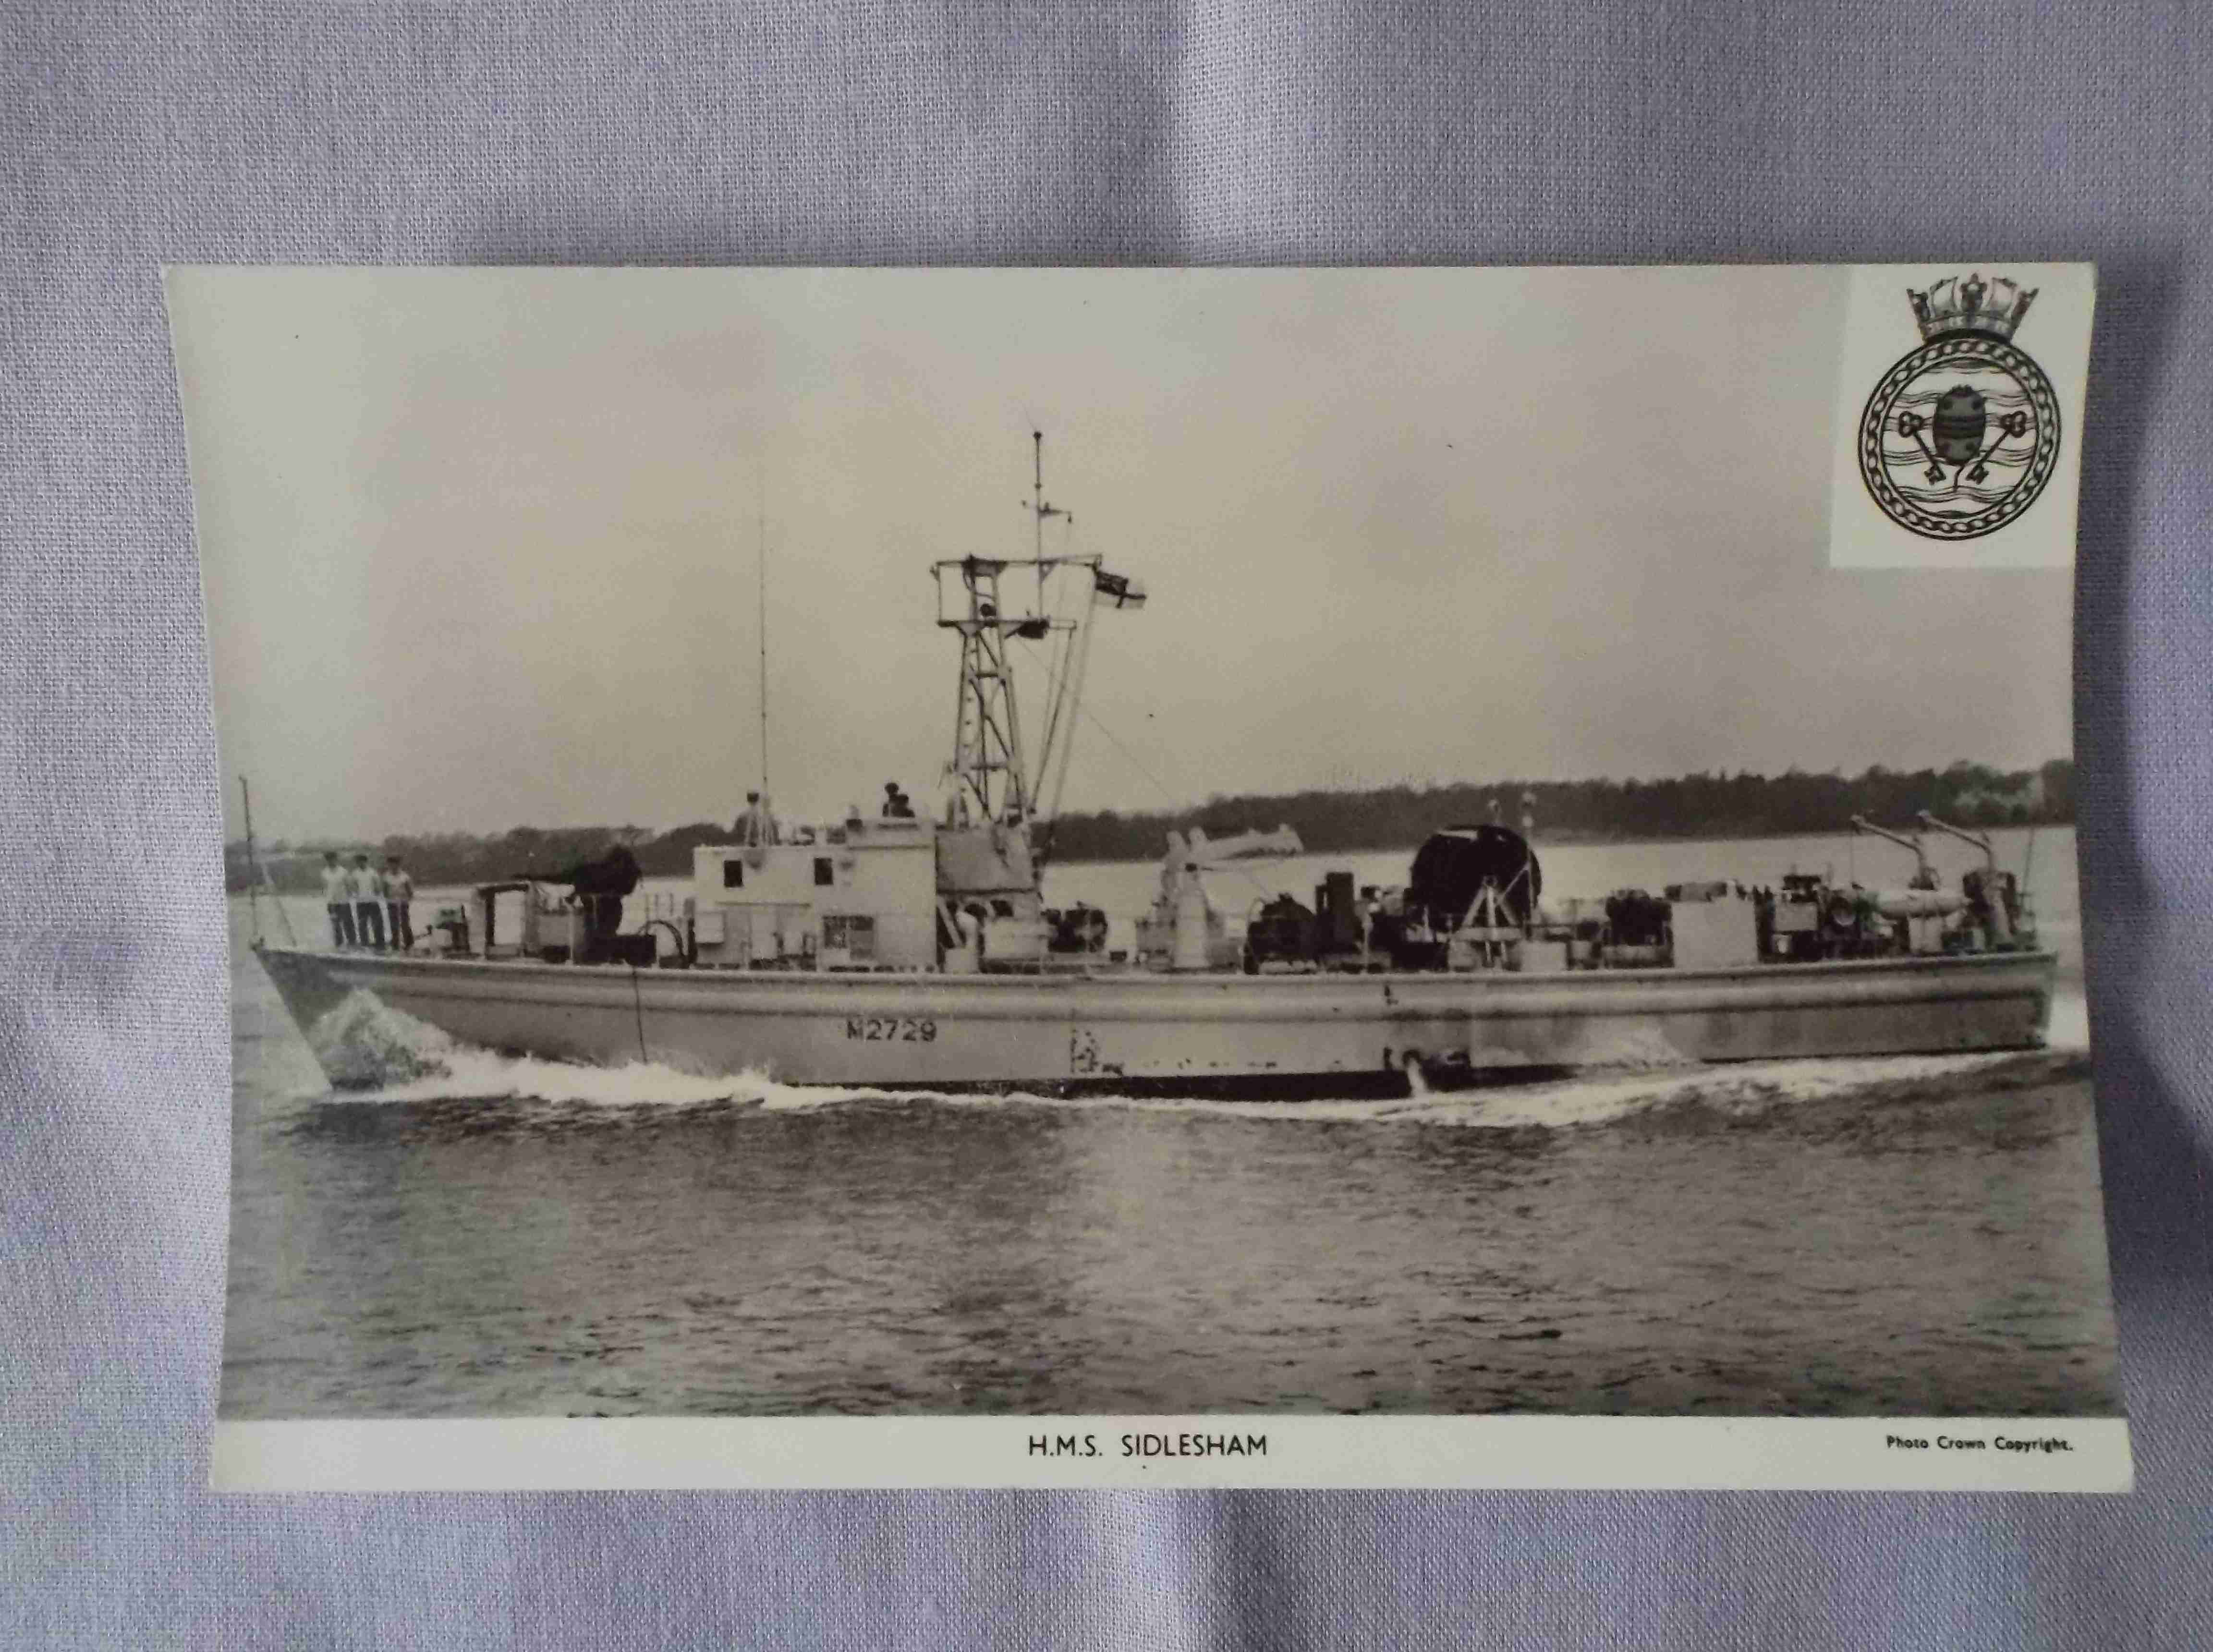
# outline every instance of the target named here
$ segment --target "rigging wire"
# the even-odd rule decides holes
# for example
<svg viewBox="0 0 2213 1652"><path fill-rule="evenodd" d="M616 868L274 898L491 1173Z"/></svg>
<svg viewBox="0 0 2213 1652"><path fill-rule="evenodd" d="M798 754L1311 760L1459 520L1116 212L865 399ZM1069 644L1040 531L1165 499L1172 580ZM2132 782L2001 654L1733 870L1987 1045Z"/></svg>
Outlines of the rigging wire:
<svg viewBox="0 0 2213 1652"><path fill-rule="evenodd" d="M299 944L285 902L267 869L259 861L251 808L250 784L247 775L240 775L248 865L247 889L253 936L257 947L262 940L258 895L265 887L284 928L288 944L296 949Z"/></svg>
<svg viewBox="0 0 2213 1652"><path fill-rule="evenodd" d="M1089 707L1080 704L1075 707L1079 715L1090 722L1140 776L1151 784L1172 813L1180 813L1182 807L1167 784L1144 765L1113 731ZM1267 886L1248 866L1236 861L1214 869L1229 869L1246 878L1261 894L1271 897L1280 892ZM1025 641L1023 647L1036 660L1039 655L1034 645ZM1039 658L1039 666L1051 675L1051 662Z"/></svg>
<svg viewBox="0 0 2213 1652"><path fill-rule="evenodd" d="M1053 785L1045 844L1036 860L1040 869L1049 860L1060 810L1060 798L1074 732L1074 718L1062 719L1069 707L1088 721L1160 795L1173 812L1180 808L1165 783L1148 770L1080 698L1082 668L1088 655L1089 631L1097 616L1089 611L1095 601L1095 588L1084 592L1084 610L1070 630L1041 652L1027 638L1015 637L1046 677L1048 712L1045 741L1039 752L1039 786ZM1042 432L1033 431L1033 494L1027 508L1032 518L1039 587L1038 613L1050 613L1045 597L1044 524L1049 515L1063 517L1063 556L1072 555L1075 513L1048 506L1042 494ZM1265 896L1275 893L1247 866L1234 862L1227 863ZM1056 738L1062 741L1059 783L1052 783L1046 771L1051 765ZM1070 694L1068 674L1071 667L1078 674L1075 692ZM1034 795L1027 801L1033 809L1037 800Z"/></svg>
<svg viewBox="0 0 2213 1652"><path fill-rule="evenodd" d="M1048 631L1043 661L1047 683L1044 735L1038 748L1037 787L1029 802L1033 808L1043 801L1047 825L1045 853L1050 855L1052 821L1058 815L1074 737L1073 718L1068 715L1070 706L1080 704L1083 680L1082 660L1088 654L1096 567L1094 562L1094 579L1075 615L1061 616L1047 596L1047 570L1040 561L1037 570L1039 590L1033 612L1047 622ZM1054 510L1062 518L1060 558L1075 560L1075 513Z"/></svg>

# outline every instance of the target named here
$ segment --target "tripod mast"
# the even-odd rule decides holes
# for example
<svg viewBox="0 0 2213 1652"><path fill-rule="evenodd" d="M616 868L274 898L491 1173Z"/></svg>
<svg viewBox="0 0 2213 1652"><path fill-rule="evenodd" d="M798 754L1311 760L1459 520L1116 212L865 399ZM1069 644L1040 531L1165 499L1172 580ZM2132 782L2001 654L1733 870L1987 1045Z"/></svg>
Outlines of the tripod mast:
<svg viewBox="0 0 2213 1652"><path fill-rule="evenodd" d="M1052 791L1046 814L1057 814L1082 694L1094 607L1142 607L1146 596L1137 581L1106 571L1097 554L1045 554L1042 529L1049 516L1073 522L1072 514L1047 503L1042 491L1042 432L1033 431L1033 493L1024 506L1033 518L1033 556L1026 559L970 556L933 564L939 595L938 625L960 634L961 655L954 753L947 772L954 787L951 825L1027 825L1039 812L1031 776ZM1049 643L1045 664L1052 682L1044 735L1033 771L1025 759L1009 644L1010 640ZM1055 613L1048 594L1052 575L1069 567L1083 570L1082 594L1074 617ZM1010 588L1003 576L1010 570L1034 573L1034 583L1018 576Z"/></svg>
<svg viewBox="0 0 2213 1652"><path fill-rule="evenodd" d="M961 646L954 753L948 771L954 784L954 816L958 823L1023 824L1033 819L1038 803L1025 748L1009 645L1011 641L1040 642L1072 637L1082 621L1054 615L1047 596L1051 576L1062 567L1082 566L1095 576L1100 559L1094 556L1047 556L1043 548L1043 528L1048 517L1070 519L1068 512L1045 501L1042 485L1042 432L1033 431L1033 494L1024 506L1032 517L1033 555L1027 558L970 557L937 563L932 569L939 584L939 626L959 632ZM1066 669L1057 674L1036 772L1040 780L1048 774L1070 712Z"/></svg>

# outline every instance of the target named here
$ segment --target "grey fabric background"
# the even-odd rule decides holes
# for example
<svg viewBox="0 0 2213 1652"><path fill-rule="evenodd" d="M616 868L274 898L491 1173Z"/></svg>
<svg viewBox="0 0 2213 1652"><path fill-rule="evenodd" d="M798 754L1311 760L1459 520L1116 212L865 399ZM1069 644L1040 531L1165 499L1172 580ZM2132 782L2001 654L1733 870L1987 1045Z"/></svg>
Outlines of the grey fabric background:
<svg viewBox="0 0 2213 1652"><path fill-rule="evenodd" d="M2213 11L2186 5L1563 3L1417 6L1329 0L1070 7L957 2L599 10L567 6L0 5L0 1643L9 1647L847 1644L2180 1647L2213 1643L2210 1050L2209 434L2213 434ZM203 1491L223 1301L228 1085L217 795L186 473L156 268L162 261L747 262L1839 260L1998 256L2096 259L2103 277L2085 454L2078 648L2082 831L2110 1219L2142 1490L2131 1500L1783 1496L888 1495L242 1499Z"/></svg>

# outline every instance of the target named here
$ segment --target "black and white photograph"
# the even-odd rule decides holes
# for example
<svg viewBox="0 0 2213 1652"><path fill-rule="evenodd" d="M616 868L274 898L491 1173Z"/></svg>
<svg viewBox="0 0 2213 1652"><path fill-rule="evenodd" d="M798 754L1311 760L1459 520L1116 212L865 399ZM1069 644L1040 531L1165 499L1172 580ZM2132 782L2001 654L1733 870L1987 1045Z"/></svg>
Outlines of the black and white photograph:
<svg viewBox="0 0 2213 1652"><path fill-rule="evenodd" d="M260 1425L997 1419L973 1484L1082 1484L1088 1467L1265 1484L1320 1425L1530 1418L1860 1421L1846 1442L1759 1484L1879 1484L2020 1485L2075 1470L2125 1487L2128 1457L2106 1249L2075 833L2072 556L2094 286L2088 266L1984 262L1905 266L1356 270L171 269L167 295L189 442L226 810L235 1111L219 1440L296 1440ZM1629 1471L1635 1431L1587 1484L1709 1484L1690 1470ZM1484 1483L1438 1435L1416 1483ZM928 1481L885 1458L820 1484ZM773 1474L736 1448L716 1484Z"/></svg>

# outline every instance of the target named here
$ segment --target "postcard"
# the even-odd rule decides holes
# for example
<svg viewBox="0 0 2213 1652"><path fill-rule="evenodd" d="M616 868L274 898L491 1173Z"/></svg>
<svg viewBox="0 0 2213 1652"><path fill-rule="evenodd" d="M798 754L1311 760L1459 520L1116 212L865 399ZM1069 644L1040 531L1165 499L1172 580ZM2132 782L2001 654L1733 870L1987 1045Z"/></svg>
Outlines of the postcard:
<svg viewBox="0 0 2213 1652"><path fill-rule="evenodd" d="M174 269L167 276L223 757L235 1069L229 1279L213 1481L239 1490L736 1486L1614 1486L2125 1490L2131 1473L2105 1247L2075 836L2071 600L2094 271L1989 259L1927 265L1426 270Z"/></svg>

